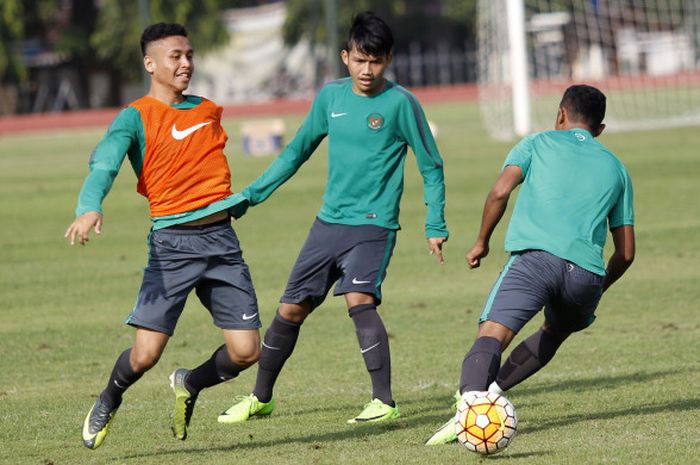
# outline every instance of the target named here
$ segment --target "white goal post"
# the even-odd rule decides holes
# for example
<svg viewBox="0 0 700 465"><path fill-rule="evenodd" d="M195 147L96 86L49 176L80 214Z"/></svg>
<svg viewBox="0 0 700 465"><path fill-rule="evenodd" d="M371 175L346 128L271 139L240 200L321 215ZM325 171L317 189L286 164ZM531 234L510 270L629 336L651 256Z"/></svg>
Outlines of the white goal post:
<svg viewBox="0 0 700 465"><path fill-rule="evenodd" d="M480 0L478 7L478 77L480 106L485 125L492 136L501 139L509 139L535 131L551 129L562 92L570 84L583 83L597 86L609 97L606 121L609 130L618 131L693 125L700 124L700 0Z"/></svg>

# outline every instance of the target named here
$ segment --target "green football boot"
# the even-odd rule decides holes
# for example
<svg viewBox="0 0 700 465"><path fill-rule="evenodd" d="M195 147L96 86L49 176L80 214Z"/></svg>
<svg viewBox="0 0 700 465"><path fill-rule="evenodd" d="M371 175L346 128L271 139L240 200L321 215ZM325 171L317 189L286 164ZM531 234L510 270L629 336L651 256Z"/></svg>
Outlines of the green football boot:
<svg viewBox="0 0 700 465"><path fill-rule="evenodd" d="M454 415L434 433L426 443L425 445L430 446L435 445L448 444L457 441L457 436L456 431L455 420Z"/></svg>
<svg viewBox="0 0 700 465"><path fill-rule="evenodd" d="M452 406L452 407L455 411L458 409L460 401L462 400L462 397L458 389L453 396L454 402Z"/></svg>
<svg viewBox="0 0 700 465"><path fill-rule="evenodd" d="M108 432L111 423L115 415L119 405L111 406L105 403L99 396L88 413L84 421L82 432L83 443L88 448L94 450L101 446Z"/></svg>
<svg viewBox="0 0 700 465"><path fill-rule="evenodd" d="M227 424L248 421L251 417L258 416L266 416L272 413L276 404L274 397L268 402L262 402L253 394L246 396L237 396L236 399L238 402L218 416L218 422Z"/></svg>
<svg viewBox="0 0 700 465"><path fill-rule="evenodd" d="M365 406L362 412L354 418L347 420L347 424L352 424L370 422L379 422L399 418L400 413L397 405L393 407L384 403L380 400L375 398Z"/></svg>
<svg viewBox="0 0 700 465"><path fill-rule="evenodd" d="M173 411L171 415L171 430L176 438L184 441L187 437L187 431L197 398L197 395L192 395L185 385L185 381L190 372L188 369L181 368L174 371L169 378L171 387L175 394L175 403Z"/></svg>
<svg viewBox="0 0 700 465"><path fill-rule="evenodd" d="M455 424L455 418L454 416L440 427L430 438L425 445L438 445L451 443L457 441L457 438ZM458 389L453 396L454 401L451 408L456 411L462 398Z"/></svg>

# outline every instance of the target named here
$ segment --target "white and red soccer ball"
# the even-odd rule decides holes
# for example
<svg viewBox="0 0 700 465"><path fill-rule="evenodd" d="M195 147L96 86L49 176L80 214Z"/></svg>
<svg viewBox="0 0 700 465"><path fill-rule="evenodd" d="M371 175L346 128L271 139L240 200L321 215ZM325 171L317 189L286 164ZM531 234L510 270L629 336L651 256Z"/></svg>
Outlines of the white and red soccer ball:
<svg viewBox="0 0 700 465"><path fill-rule="evenodd" d="M517 430L517 418L515 410L511 402L501 394L478 391L471 391L463 393L455 418L455 425L458 442L471 451L486 455L500 452L508 445L515 435Z"/></svg>

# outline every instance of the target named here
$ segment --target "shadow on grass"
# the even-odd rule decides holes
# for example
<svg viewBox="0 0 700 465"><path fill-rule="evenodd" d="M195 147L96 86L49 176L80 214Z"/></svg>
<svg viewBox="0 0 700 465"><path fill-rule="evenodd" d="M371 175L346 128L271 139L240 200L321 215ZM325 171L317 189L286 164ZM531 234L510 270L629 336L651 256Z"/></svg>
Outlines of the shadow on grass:
<svg viewBox="0 0 700 465"><path fill-rule="evenodd" d="M592 378L588 378L569 380L532 386L517 386L512 390L519 395L527 396L556 391L568 391L579 392L614 388L620 385L631 383L635 384L648 382L657 379L680 374L681 373L690 371L690 369L682 370L675 369L650 372L637 372L619 376L603 376Z"/></svg>
<svg viewBox="0 0 700 465"><path fill-rule="evenodd" d="M519 431L518 435L525 435L536 432L548 430L581 422L600 420L605 420L622 417L648 415L666 412L679 412L683 411L696 412L700 409L700 398L691 398L660 404L646 405L617 410L611 410L566 416L549 421L546 421L532 427L528 427Z"/></svg>
<svg viewBox="0 0 700 465"><path fill-rule="evenodd" d="M428 416L412 416L408 418L402 418L387 423L359 425L343 425L323 434L301 434L297 436L285 438L272 438L264 440L255 440L254 434L243 434L240 440L227 445L198 447L184 449L179 447L168 450L156 450L147 452L116 457L116 461L131 459L173 455L178 454L195 454L217 452L227 452L244 449L274 448L278 450L280 445L291 444L308 444L310 448L319 449L323 447L323 443L330 442L339 442L356 440L360 444L362 439L368 436L379 436L399 430L410 429L419 429L428 425L437 428L445 421L445 415L430 415ZM420 444L429 438L421 433L420 437L417 434L417 443ZM274 419L259 419L253 421L274 421Z"/></svg>
<svg viewBox="0 0 700 465"><path fill-rule="evenodd" d="M441 395L428 398L404 397L396 399L403 416L408 412L411 417L419 413L424 412L439 413L444 412L444 416L449 416L454 403L454 399L452 395ZM342 404L337 403L331 412L327 406L318 406L307 408L299 408L297 407L285 409L284 403L278 403L278 408L285 415L300 419L300 420L324 412L333 415L340 414L347 411L346 416L338 415L342 418L349 419L353 413L357 413L363 406L357 403L346 402Z"/></svg>
<svg viewBox="0 0 700 465"><path fill-rule="evenodd" d="M323 434L305 434L301 430L299 435L291 437L256 440L254 435L243 431L241 439L227 445L198 447L184 449L179 447L168 450L157 450L118 457L117 460L163 456L178 454L197 454L207 452L227 452L243 449L276 448L285 444L308 444L310 448L322 448L323 442L335 442L351 440L359 441L368 436L380 436L394 431L407 429L416 430L416 442L421 443L429 438L422 436L431 428L437 428L444 422L454 400L447 392L445 396L435 396L426 403L425 399L407 398L400 402L402 406L421 404L419 408L412 410L410 416L384 424L352 425L332 426L333 430ZM585 421L611 419L616 417L646 415L669 411L700 410L700 399L691 398L668 403L633 407L624 409L573 415L548 421L519 431L520 436ZM588 390L609 389L627 383L643 383L651 380L679 374L678 369L653 372L633 373L620 376L609 376L572 380L518 389L518 395L530 396L550 391L567 391L580 392ZM329 409L316 407L289 413L293 416L306 417ZM494 457L499 459L549 455L550 450ZM350 411L357 405L345 404L334 409L335 412ZM275 421L275 418L254 421ZM426 415L421 412L432 412Z"/></svg>
<svg viewBox="0 0 700 465"><path fill-rule="evenodd" d="M495 455L490 455L482 457L482 460L487 460L491 461L495 460L499 462L499 463L506 462L510 460L519 460L525 458L541 457L543 456L552 455L555 453L552 451L539 451L535 452L510 453L506 455L497 454Z"/></svg>

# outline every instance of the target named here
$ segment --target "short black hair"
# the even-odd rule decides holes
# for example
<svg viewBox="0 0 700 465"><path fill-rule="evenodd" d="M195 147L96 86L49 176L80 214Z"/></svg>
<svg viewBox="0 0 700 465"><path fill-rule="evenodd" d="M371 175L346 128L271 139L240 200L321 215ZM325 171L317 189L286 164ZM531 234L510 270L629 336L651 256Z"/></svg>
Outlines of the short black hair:
<svg viewBox="0 0 700 465"><path fill-rule="evenodd" d="M354 15L345 46L345 50L349 52L354 45L359 52L377 57L390 55L394 42L393 33L386 23L380 18L370 11L365 11Z"/></svg>
<svg viewBox="0 0 700 465"><path fill-rule="evenodd" d="M586 85L571 85L565 92L559 106L568 110L570 119L576 121L582 122L588 125L591 130L597 131L601 124L605 116L606 108L606 96L598 89L592 86Z"/></svg>
<svg viewBox="0 0 700 465"><path fill-rule="evenodd" d="M161 23L163 22L149 25L142 33L140 41L142 53L145 57L146 53L146 49L149 43L168 37L175 36L182 36L187 37L188 35L184 26L176 23Z"/></svg>

